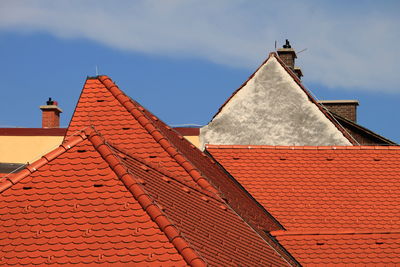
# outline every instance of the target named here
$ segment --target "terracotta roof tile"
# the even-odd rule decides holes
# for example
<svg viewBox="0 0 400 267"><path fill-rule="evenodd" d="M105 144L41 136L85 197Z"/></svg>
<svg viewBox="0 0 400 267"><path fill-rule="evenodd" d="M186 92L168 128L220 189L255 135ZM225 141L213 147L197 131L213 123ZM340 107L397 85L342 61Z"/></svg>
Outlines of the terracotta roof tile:
<svg viewBox="0 0 400 267"><path fill-rule="evenodd" d="M209 264L215 266L224 266L228 265L245 266L264 266L277 263L286 264L278 253L267 243L259 237L257 233L253 230L239 217L225 203L218 199L209 197L200 191L187 187L173 177L169 177L153 168L145 162L127 155L121 161L127 167L134 177L140 177L143 187L155 200L159 208L174 222L176 226L182 233L182 235ZM118 149L114 148L115 154L120 156L121 152ZM144 164L148 168L143 168Z"/></svg>
<svg viewBox="0 0 400 267"><path fill-rule="evenodd" d="M288 231L274 231L270 233L301 263L305 265L382 264L394 265L399 264L398 255L400 248L399 236L400 222L399 218L400 210L399 198L400 186L398 182L400 165L400 147L359 146L349 147L308 147L240 146L219 146L207 145L207 151L228 171L274 216L279 220Z"/></svg>
<svg viewBox="0 0 400 267"><path fill-rule="evenodd" d="M70 138L63 146L71 144L69 149L37 169L31 174L20 179L18 183L2 192L0 204L1 250L3 263L9 265L36 264L50 263L57 264L69 264L120 263L135 262L140 264L171 265L186 265L182 257L158 226L130 193L113 170L107 165L92 164L92 162L100 162L102 158L91 141L83 136ZM53 179L52 171L59 168L69 174L57 179ZM68 159L69 164L65 163L63 159ZM49 168L43 168L46 164Z"/></svg>
<svg viewBox="0 0 400 267"><path fill-rule="evenodd" d="M252 146L252 148L233 148L229 146L208 146L207 150L217 160L269 211L289 230L322 228L333 229L345 228L366 229L400 229L400 205L398 195L400 191L400 186L397 182L400 166L400 148L390 147L286 147Z"/></svg>
<svg viewBox="0 0 400 267"><path fill-rule="evenodd" d="M280 243L287 247L290 251L303 265L308 266L334 265L339 266L347 265L358 266L377 266L378 264L384 266L396 266L400 264L400 259L398 256L400 253L400 231L386 232L363 232L358 233L354 232L342 233L339 232L306 234L296 233L294 234L290 232L278 234L276 237Z"/></svg>

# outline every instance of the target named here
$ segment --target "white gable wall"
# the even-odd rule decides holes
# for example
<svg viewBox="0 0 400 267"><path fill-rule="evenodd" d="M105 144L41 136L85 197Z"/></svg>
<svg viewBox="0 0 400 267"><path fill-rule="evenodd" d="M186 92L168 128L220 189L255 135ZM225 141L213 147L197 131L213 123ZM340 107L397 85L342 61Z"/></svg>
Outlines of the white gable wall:
<svg viewBox="0 0 400 267"><path fill-rule="evenodd" d="M352 145L347 139L319 109L316 105L309 100L307 95L279 63L273 55L256 73L251 80L235 94L211 122L200 130L200 140L202 148L206 144L243 145L330 145Z"/></svg>

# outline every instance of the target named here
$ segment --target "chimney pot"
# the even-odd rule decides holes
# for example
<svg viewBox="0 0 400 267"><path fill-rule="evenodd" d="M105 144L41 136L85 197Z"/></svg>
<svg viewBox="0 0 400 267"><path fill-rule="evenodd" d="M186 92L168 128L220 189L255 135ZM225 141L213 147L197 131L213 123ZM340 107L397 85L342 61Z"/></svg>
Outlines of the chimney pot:
<svg viewBox="0 0 400 267"><path fill-rule="evenodd" d="M58 106L58 105L57 101L53 101L49 96L49 101L46 101L46 105L40 106L40 108L42 111L42 128L59 128L60 126L60 113L62 113L62 111Z"/></svg>

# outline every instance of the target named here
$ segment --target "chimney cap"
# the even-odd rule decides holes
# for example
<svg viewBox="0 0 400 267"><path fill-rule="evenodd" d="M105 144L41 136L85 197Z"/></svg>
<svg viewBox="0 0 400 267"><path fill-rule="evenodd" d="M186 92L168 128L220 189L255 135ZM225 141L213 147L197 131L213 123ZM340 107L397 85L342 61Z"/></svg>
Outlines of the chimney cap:
<svg viewBox="0 0 400 267"><path fill-rule="evenodd" d="M46 103L48 105L54 105L54 102L50 96L48 100Z"/></svg>
<svg viewBox="0 0 400 267"><path fill-rule="evenodd" d="M48 101L46 101L46 105L41 105L40 108L42 111L47 110L54 110L60 112L58 113L62 113L63 112L61 108L58 107L58 102L51 99L53 98L49 97Z"/></svg>
<svg viewBox="0 0 400 267"><path fill-rule="evenodd" d="M292 48L288 39L286 39L285 44L284 43L283 48Z"/></svg>
<svg viewBox="0 0 400 267"><path fill-rule="evenodd" d="M318 102L322 104L351 104L359 106L357 105L359 105L359 101L357 100L319 100Z"/></svg>

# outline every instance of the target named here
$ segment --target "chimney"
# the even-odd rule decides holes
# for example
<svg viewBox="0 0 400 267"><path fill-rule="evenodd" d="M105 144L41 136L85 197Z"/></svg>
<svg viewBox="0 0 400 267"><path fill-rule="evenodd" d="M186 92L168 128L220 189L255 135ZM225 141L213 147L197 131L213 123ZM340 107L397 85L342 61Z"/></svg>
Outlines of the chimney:
<svg viewBox="0 0 400 267"><path fill-rule="evenodd" d="M50 98L49 99L46 103L47 104L39 107L42 111L42 128L59 128L60 126L60 113L62 113L62 110L58 107L58 103Z"/></svg>
<svg viewBox="0 0 400 267"><path fill-rule="evenodd" d="M322 101L317 101L321 104L331 112L354 122L357 122L357 107L360 103L356 100L320 100Z"/></svg>
<svg viewBox="0 0 400 267"><path fill-rule="evenodd" d="M282 46L284 47L277 50L278 55L283 62L297 75L300 80L303 75L301 70L299 67L295 67L295 59L297 58L295 50L292 48L290 44L288 39L286 39L285 45Z"/></svg>

